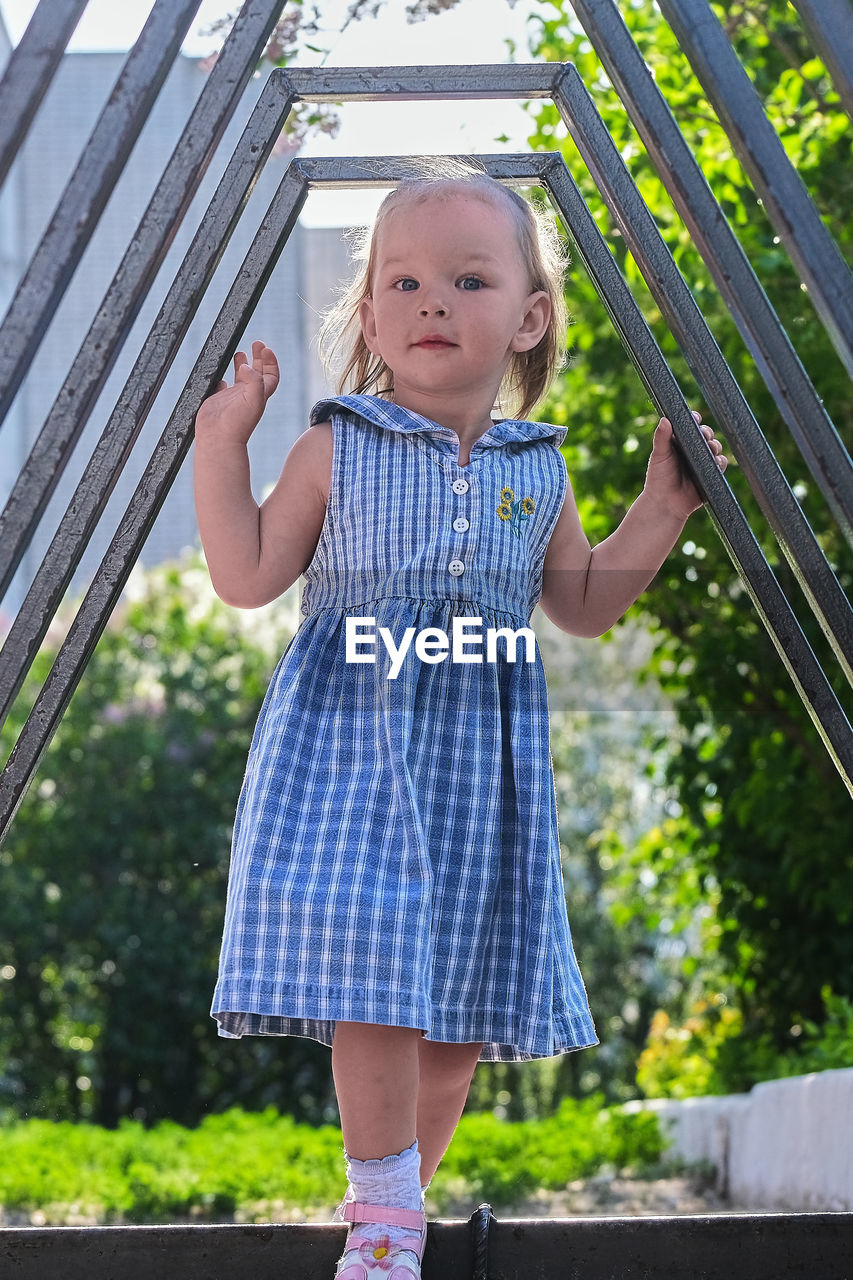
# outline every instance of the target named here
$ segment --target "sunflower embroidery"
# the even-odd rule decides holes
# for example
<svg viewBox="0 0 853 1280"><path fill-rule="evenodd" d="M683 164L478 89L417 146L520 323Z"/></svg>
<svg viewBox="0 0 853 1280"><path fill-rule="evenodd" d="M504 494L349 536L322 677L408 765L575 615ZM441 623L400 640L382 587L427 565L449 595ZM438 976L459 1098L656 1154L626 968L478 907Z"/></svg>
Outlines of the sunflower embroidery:
<svg viewBox="0 0 853 1280"><path fill-rule="evenodd" d="M515 500L514 491L509 487L504 487L501 492L501 500L496 510L498 515L502 520L510 521L510 526L517 537L521 536L523 524L533 512L535 508L534 500L529 496L519 500Z"/></svg>

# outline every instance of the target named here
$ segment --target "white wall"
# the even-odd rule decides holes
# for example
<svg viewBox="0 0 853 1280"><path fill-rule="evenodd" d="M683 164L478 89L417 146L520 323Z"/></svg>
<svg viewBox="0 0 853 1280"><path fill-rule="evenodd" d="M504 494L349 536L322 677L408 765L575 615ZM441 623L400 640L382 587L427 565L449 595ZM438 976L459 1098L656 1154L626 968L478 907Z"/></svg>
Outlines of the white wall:
<svg viewBox="0 0 853 1280"><path fill-rule="evenodd" d="M717 1186L738 1209L805 1211L853 1211L853 1067L762 1083L743 1095L675 1100L663 1099L628 1103L625 1110L653 1110L674 1142L670 1152L689 1162L709 1161L717 1170Z"/></svg>

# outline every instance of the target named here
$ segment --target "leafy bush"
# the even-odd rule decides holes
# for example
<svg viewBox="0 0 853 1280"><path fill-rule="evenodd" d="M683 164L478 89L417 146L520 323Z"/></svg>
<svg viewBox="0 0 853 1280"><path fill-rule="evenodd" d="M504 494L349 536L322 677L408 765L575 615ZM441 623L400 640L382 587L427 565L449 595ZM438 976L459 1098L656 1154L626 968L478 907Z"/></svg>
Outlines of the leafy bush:
<svg viewBox="0 0 853 1280"><path fill-rule="evenodd" d="M89 1221L158 1222L177 1218L259 1220L286 1213L289 1219L330 1213L345 1191L342 1134L335 1126L310 1127L270 1109L253 1115L238 1109L207 1117L193 1130L165 1120L146 1130L138 1121L122 1120L117 1129L35 1119L0 1127L0 1203L8 1209L40 1212L42 1221L64 1222L70 1212ZM617 1109L601 1110L600 1099L565 1100L555 1115L542 1121L509 1123L489 1114L464 1115L448 1154L430 1186L428 1210L440 1212L454 1197L488 1198L494 1206L507 1204L538 1187L555 1189L606 1168L642 1170L658 1163L664 1145L654 1114L627 1115Z"/></svg>
<svg viewBox="0 0 853 1280"><path fill-rule="evenodd" d="M178 561L149 570L135 569L0 850L0 1113L114 1125L125 1115L150 1123L169 1118L189 1125L249 1098L258 1110L269 1104L317 1125L337 1118L327 1048L293 1037L284 1045L263 1037L222 1041L208 1012L216 979L234 814L258 709L278 656L292 636L290 603L281 599L260 610L235 611L216 598L201 554L191 550ZM0 734L0 746L11 748L54 656L56 636L39 655Z"/></svg>
<svg viewBox="0 0 853 1280"><path fill-rule="evenodd" d="M665 1010L658 1010L653 1017L645 1048L638 1059L636 1076L638 1085L647 1097L663 1097L682 1098L717 1092L714 1086L715 1064L721 1048L728 1038L740 1036L744 1019L740 1010L728 1004L725 996L719 993L693 1003L689 1018L681 1025L674 1024Z"/></svg>
<svg viewBox="0 0 853 1280"><path fill-rule="evenodd" d="M637 1083L647 1097L667 1097L678 1098L745 1091L761 1081L853 1066L853 1001L824 987L821 992L826 1015L822 1023L804 1019L790 1027L790 1047L780 1052L771 1036L745 1026L743 1014L719 993L695 1003L690 1016L681 1026L674 1025L662 1009L654 1015L646 1046L637 1064Z"/></svg>

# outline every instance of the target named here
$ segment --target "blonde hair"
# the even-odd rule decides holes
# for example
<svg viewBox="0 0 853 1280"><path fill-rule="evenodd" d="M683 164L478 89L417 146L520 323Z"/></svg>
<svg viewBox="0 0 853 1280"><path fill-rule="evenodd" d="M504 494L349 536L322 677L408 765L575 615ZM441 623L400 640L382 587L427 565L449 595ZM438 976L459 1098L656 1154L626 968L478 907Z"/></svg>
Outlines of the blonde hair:
<svg viewBox="0 0 853 1280"><path fill-rule="evenodd" d="M372 228L356 228L349 234L357 267L354 277L341 288L333 305L325 312L318 338L321 359L328 375L335 383L337 394L348 392L387 395L393 393L393 374L382 358L372 354L364 341L359 318L360 302L371 294L375 266L377 233L388 213L405 202L462 192L497 204L511 212L517 233L518 245L528 274L531 292L545 291L551 302L551 315L547 331L532 350L514 352L498 391L498 402L511 405L515 414L523 418L540 402L566 358L566 334L569 322L564 295L564 277L570 259L552 218L511 189L468 162L447 158L418 160L419 176L405 179L383 199Z"/></svg>

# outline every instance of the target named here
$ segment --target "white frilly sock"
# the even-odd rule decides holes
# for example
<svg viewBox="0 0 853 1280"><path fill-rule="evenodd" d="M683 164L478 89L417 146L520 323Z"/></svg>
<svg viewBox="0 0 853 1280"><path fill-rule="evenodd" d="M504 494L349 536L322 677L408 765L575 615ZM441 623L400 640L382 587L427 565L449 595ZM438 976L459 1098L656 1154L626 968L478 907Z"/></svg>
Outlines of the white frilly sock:
<svg viewBox="0 0 853 1280"><path fill-rule="evenodd" d="M346 1156L346 1163L349 1186L346 1199L369 1204L416 1210L423 1210L423 1196L420 1180L420 1157L417 1140L410 1147L398 1154L389 1155L381 1159L362 1161ZM412 1229L379 1223L371 1224L359 1224L359 1233L370 1240L386 1234L392 1242L412 1234Z"/></svg>

